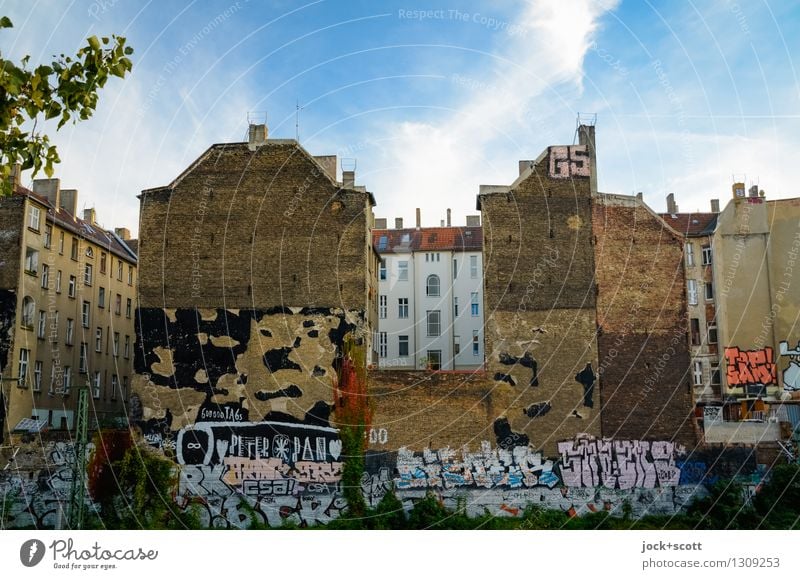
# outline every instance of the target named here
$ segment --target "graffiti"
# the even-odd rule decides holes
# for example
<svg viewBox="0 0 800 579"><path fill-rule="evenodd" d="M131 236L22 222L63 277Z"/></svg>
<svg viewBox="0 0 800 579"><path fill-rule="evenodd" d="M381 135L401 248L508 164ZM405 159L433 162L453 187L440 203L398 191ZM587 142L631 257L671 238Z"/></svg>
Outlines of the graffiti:
<svg viewBox="0 0 800 579"><path fill-rule="evenodd" d="M302 390L296 385L293 384L274 392L270 392L260 391L256 392L255 397L261 401L266 401L272 399L284 397L291 398L297 398L302 397Z"/></svg>
<svg viewBox="0 0 800 579"><path fill-rule="evenodd" d="M499 359L500 363L506 365L514 365L518 364L523 367L531 369L532 375L529 381L529 386L534 387L539 386L538 375L538 365L536 361L529 352L527 352L521 357L512 356L506 353L501 353ZM494 380L498 380L497 374Z"/></svg>
<svg viewBox="0 0 800 579"><path fill-rule="evenodd" d="M575 380L581 384L582 384L584 392L583 399L583 405L589 408L593 408L593 397L594 385L596 380L596 376L593 370L590 362L587 362L585 368L575 376Z"/></svg>
<svg viewBox="0 0 800 579"><path fill-rule="evenodd" d="M534 404L523 410L523 414L530 418L535 418L543 416L547 414L552 408L550 402L545 402L541 403Z"/></svg>
<svg viewBox="0 0 800 579"><path fill-rule="evenodd" d="M368 435L369 442L372 444L387 444L388 440L388 433L387 429L383 428L370 428Z"/></svg>
<svg viewBox="0 0 800 579"><path fill-rule="evenodd" d="M227 402L218 404L213 402L207 398L201 406L198 412L196 422L247 422L249 417L249 413L247 409L243 407L244 398L240 398L238 402Z"/></svg>
<svg viewBox="0 0 800 579"><path fill-rule="evenodd" d="M405 448L399 449L397 457L397 477L394 481L395 488L399 490L418 488L445 488L468 487L489 489L496 488L527 488L541 486L554 487L560 480L553 470L555 464L550 460L545 460L540 453L532 451L526 446L517 446L511 449L492 449L489 442L484 441L479 452L469 452L466 447L459 451L448 448L442 448L437 451L425 450L418 454Z"/></svg>
<svg viewBox="0 0 800 579"><path fill-rule="evenodd" d="M500 448L509 449L518 446L527 447L530 441L529 437L525 434L516 433L512 431L508 418L502 417L495 420L493 426L497 444Z"/></svg>
<svg viewBox="0 0 800 579"><path fill-rule="evenodd" d="M590 159L585 145L575 145L571 146L553 146L549 147L549 177L557 179L562 179L578 177L590 177Z"/></svg>
<svg viewBox="0 0 800 579"><path fill-rule="evenodd" d="M789 349L788 341L783 341L779 343L780 355L788 357L789 361L788 367L784 370L782 375L783 379L783 387L785 391L796 391L800 390L800 340L797 344L794 349Z"/></svg>
<svg viewBox="0 0 800 579"><path fill-rule="evenodd" d="M598 439L588 437L558 443L561 475L564 485L568 487L592 487L603 486L616 489L652 488L678 485L681 470L676 466L676 452L682 451L670 442L659 442Z"/></svg>
<svg viewBox="0 0 800 579"><path fill-rule="evenodd" d="M704 415L704 425L708 425L723 422L722 407L720 406L705 406L703 411Z"/></svg>
<svg viewBox="0 0 800 579"><path fill-rule="evenodd" d="M729 388L755 386L767 386L777 384L777 370L773 354L773 350L770 346L757 350L744 351L736 347L727 347L724 352L726 360L726 379Z"/></svg>
<svg viewBox="0 0 800 579"><path fill-rule="evenodd" d="M516 386L516 383L511 375L507 374L499 373L494 374L494 380L508 383L512 386Z"/></svg>

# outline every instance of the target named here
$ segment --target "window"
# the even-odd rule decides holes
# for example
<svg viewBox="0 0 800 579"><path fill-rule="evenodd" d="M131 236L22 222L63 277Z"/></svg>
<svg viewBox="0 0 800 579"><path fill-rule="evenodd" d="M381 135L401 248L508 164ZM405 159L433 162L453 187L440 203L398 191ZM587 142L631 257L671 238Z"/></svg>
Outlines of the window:
<svg viewBox="0 0 800 579"><path fill-rule="evenodd" d="M63 255L64 251L64 245L65 235L63 231L59 232L59 254Z"/></svg>
<svg viewBox="0 0 800 579"><path fill-rule="evenodd" d="M63 382L62 391L64 395L68 395L70 391L71 387L71 366L65 366L63 372Z"/></svg>
<svg viewBox="0 0 800 579"><path fill-rule="evenodd" d="M62 274L61 270L58 270L56 276L55 291L60 294L61 292L61 284Z"/></svg>
<svg viewBox="0 0 800 579"><path fill-rule="evenodd" d="M690 278L687 282L687 296L689 305L698 305L698 300L697 287L696 280Z"/></svg>
<svg viewBox="0 0 800 579"><path fill-rule="evenodd" d="M86 257L91 258L95 257L94 256L93 248L90 246L86 248L85 253Z"/></svg>
<svg viewBox="0 0 800 579"><path fill-rule="evenodd" d="M118 260L117 265L117 279L122 282L123 276L123 262L120 260Z"/></svg>
<svg viewBox="0 0 800 579"><path fill-rule="evenodd" d="M426 312L427 328L427 336L440 336L440 311L436 310L430 311L430 310Z"/></svg>
<svg viewBox="0 0 800 579"><path fill-rule="evenodd" d="M427 279L426 286L426 291L427 295L432 297L436 297L440 295L440 278L436 275L429 275Z"/></svg>
<svg viewBox="0 0 800 579"><path fill-rule="evenodd" d="M56 376L56 365L55 363L51 365L50 380L48 391L48 395L52 396L55 392Z"/></svg>
<svg viewBox="0 0 800 579"><path fill-rule="evenodd" d="M686 264L689 268L694 265L693 244L690 242L685 243Z"/></svg>
<svg viewBox="0 0 800 579"><path fill-rule="evenodd" d="M101 352L102 350L102 336L103 332L102 327L97 327L96 329L95 342L95 351L97 352Z"/></svg>
<svg viewBox="0 0 800 579"><path fill-rule="evenodd" d="M127 376L123 376L122 381L121 398L123 402L127 401L128 385L128 378Z"/></svg>
<svg viewBox="0 0 800 579"><path fill-rule="evenodd" d="M718 343L717 328L716 324L713 321L708 324L708 344L714 344Z"/></svg>
<svg viewBox="0 0 800 579"><path fill-rule="evenodd" d="M105 288L101 286L100 288L99 286L98 301L98 307L100 308L104 308L105 306Z"/></svg>
<svg viewBox="0 0 800 579"><path fill-rule="evenodd" d="M28 370L30 350L26 349L21 349L20 351L18 369L18 384L25 387Z"/></svg>
<svg viewBox="0 0 800 579"><path fill-rule="evenodd" d="M380 274L379 279L384 282L387 278L387 271L386 260L381 258L380 263L380 267L379 272Z"/></svg>
<svg viewBox="0 0 800 579"><path fill-rule="evenodd" d="M50 337L50 342L53 343L57 342L58 338L58 333L59 313L60 312L56 311L51 314Z"/></svg>
<svg viewBox="0 0 800 579"><path fill-rule="evenodd" d="M84 342L80 344L79 373L86 373L88 370L88 344Z"/></svg>
<svg viewBox="0 0 800 579"><path fill-rule="evenodd" d="M84 286L91 286L92 282L93 266L90 264L85 264L84 273Z"/></svg>
<svg viewBox="0 0 800 579"><path fill-rule="evenodd" d="M29 296L24 296L22 304L22 317L21 322L22 326L29 329L33 328L35 316L35 301Z"/></svg>
<svg viewBox="0 0 800 579"><path fill-rule="evenodd" d="M39 252L32 248L26 248L25 267L26 272L34 275L38 275L38 256Z"/></svg>
<svg viewBox="0 0 800 579"><path fill-rule="evenodd" d="M460 353L460 336L456 335L455 337L454 335L454 354L457 355Z"/></svg>
<svg viewBox="0 0 800 579"><path fill-rule="evenodd" d="M70 274L69 279L68 292L68 296L71 298L75 298L76 292L76 277Z"/></svg>
<svg viewBox="0 0 800 579"><path fill-rule="evenodd" d="M113 356L117 357L119 352L119 340L120 336L119 332L114 332L113 343Z"/></svg>
<svg viewBox="0 0 800 579"><path fill-rule="evenodd" d="M479 311L478 292L471 292L471 315L474 317L479 316Z"/></svg>
<svg viewBox="0 0 800 579"><path fill-rule="evenodd" d="M428 262L430 257L430 255L431 254L427 253L426 252L425 257L426 262Z"/></svg>
<svg viewBox="0 0 800 579"><path fill-rule="evenodd" d="M86 301L83 301L82 306L82 325L84 328L88 328L90 324L90 302Z"/></svg>
<svg viewBox="0 0 800 579"><path fill-rule="evenodd" d="M387 332L379 332L379 355L382 359L387 357L388 344L387 339Z"/></svg>
<svg viewBox="0 0 800 579"><path fill-rule="evenodd" d="M459 312L458 297L454 296L453 300L454 312L454 318L458 318Z"/></svg>
<svg viewBox="0 0 800 579"><path fill-rule="evenodd" d="M691 336L691 344L694 346L699 346L701 343L699 318L691 318L690 322Z"/></svg>
<svg viewBox="0 0 800 579"><path fill-rule="evenodd" d="M42 264L41 283L41 287L48 290L49 284L49 266L46 264Z"/></svg>
<svg viewBox="0 0 800 579"><path fill-rule="evenodd" d="M34 372L33 391L37 392L41 392L41 380L43 368L43 361L35 361Z"/></svg>
<svg viewBox="0 0 800 579"><path fill-rule="evenodd" d="M712 262L712 248L708 245L704 245L702 248L702 265L710 265Z"/></svg>
<svg viewBox="0 0 800 579"><path fill-rule="evenodd" d="M52 226L46 223L44 234L44 247L49 249L51 247L52 239Z"/></svg>
<svg viewBox="0 0 800 579"><path fill-rule="evenodd" d="M128 265L128 278L127 283L132 286L133 284L133 267L130 265Z"/></svg>
<svg viewBox="0 0 800 579"><path fill-rule="evenodd" d="M101 275L106 273L107 265L107 255L105 252L101 252L100 261L100 271Z"/></svg>
<svg viewBox="0 0 800 579"><path fill-rule="evenodd" d="M703 385L703 372L702 361L694 361L693 368L693 375L694 385L699 386Z"/></svg>
<svg viewBox="0 0 800 579"><path fill-rule="evenodd" d="M475 280L478 276L478 255L470 255L470 277Z"/></svg>
<svg viewBox="0 0 800 579"><path fill-rule="evenodd" d="M720 385L721 381L720 369L719 366L713 366L711 370L711 385Z"/></svg>
<svg viewBox="0 0 800 579"><path fill-rule="evenodd" d="M440 253L436 253L436 261L439 262L440 260Z"/></svg>
<svg viewBox="0 0 800 579"><path fill-rule="evenodd" d="M408 298L398 298L398 317L402 319L408 318L409 314Z"/></svg>
<svg viewBox="0 0 800 579"><path fill-rule="evenodd" d="M112 401L116 400L118 385L118 379L116 374L113 374L112 377L111 386L112 390L111 395L111 399Z"/></svg>
<svg viewBox="0 0 800 579"><path fill-rule="evenodd" d="M32 205L29 208L29 214L28 227L38 232L40 228L41 209Z"/></svg>
<svg viewBox="0 0 800 579"><path fill-rule="evenodd" d="M68 318L67 321L66 333L66 337L65 341L66 345L73 345L74 329L74 320Z"/></svg>
<svg viewBox="0 0 800 579"><path fill-rule="evenodd" d="M398 261L398 281L408 281L408 261Z"/></svg>
<svg viewBox="0 0 800 579"><path fill-rule="evenodd" d="M455 257L453 260L453 270L452 275L453 279L456 279L457 278L458 270L457 260Z"/></svg>
<svg viewBox="0 0 800 579"><path fill-rule="evenodd" d="M387 316L387 295L379 295L379 318L384 320Z"/></svg>
<svg viewBox="0 0 800 579"><path fill-rule="evenodd" d="M126 303L126 316L127 318L131 318L132 308L132 300L131 298L127 298Z"/></svg>
<svg viewBox="0 0 800 579"><path fill-rule="evenodd" d="M95 370L93 377L92 383L93 391L93 397L96 399L100 398L101 392L101 387L100 372Z"/></svg>
<svg viewBox="0 0 800 579"><path fill-rule="evenodd" d="M409 339L408 335L399 335L398 338L398 355L402 357L408 356L409 350Z"/></svg>
<svg viewBox="0 0 800 579"><path fill-rule="evenodd" d="M73 260L77 261L78 257L78 248L79 242L77 238L73 237L71 240L71 252L70 256Z"/></svg>
<svg viewBox="0 0 800 579"><path fill-rule="evenodd" d="M130 336L126 334L124 342L124 352L123 354L126 359L129 358L130 354Z"/></svg>
<svg viewBox="0 0 800 579"><path fill-rule="evenodd" d="M46 311L39 311L38 323L37 332L37 338L44 339L46 335Z"/></svg>
<svg viewBox="0 0 800 579"><path fill-rule="evenodd" d="M120 294L116 294L115 303L115 314L120 316L121 312L121 300L122 298Z"/></svg>
<svg viewBox="0 0 800 579"><path fill-rule="evenodd" d="M431 370L441 370L441 350L427 350L428 368Z"/></svg>
<svg viewBox="0 0 800 579"><path fill-rule="evenodd" d="M714 299L713 288L713 283L711 282L707 282L704 284L704 288L705 300L707 301L711 301Z"/></svg>
<svg viewBox="0 0 800 579"><path fill-rule="evenodd" d="M386 235L381 235L379 239L377 248L380 253L380 251L384 251L387 249L388 243L388 236Z"/></svg>

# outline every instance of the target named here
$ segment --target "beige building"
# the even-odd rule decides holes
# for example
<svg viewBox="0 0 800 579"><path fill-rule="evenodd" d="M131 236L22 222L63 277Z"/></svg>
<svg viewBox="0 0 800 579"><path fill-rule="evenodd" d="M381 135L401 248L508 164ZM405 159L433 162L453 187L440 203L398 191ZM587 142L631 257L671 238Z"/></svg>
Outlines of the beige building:
<svg viewBox="0 0 800 579"><path fill-rule="evenodd" d="M96 223L94 208L85 210L83 219L77 217L77 190L60 189L59 179L34 180L33 192L15 185L15 195L0 199L0 381L0 421L3 439L10 433L36 432L46 429L68 429L74 427L78 388L88 386L90 394L90 426L109 424L123 417L131 379L134 348L134 314L136 306L137 254L125 243L130 236L126 228L108 232Z"/></svg>

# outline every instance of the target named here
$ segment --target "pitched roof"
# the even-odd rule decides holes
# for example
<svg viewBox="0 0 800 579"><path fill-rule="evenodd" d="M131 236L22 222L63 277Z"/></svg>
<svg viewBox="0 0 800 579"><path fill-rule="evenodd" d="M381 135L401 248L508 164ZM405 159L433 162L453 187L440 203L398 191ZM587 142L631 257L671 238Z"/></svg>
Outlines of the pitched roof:
<svg viewBox="0 0 800 579"><path fill-rule="evenodd" d="M661 218L673 228L679 232L687 236L704 236L713 234L715 228L718 215L717 213L701 213L680 213L674 214L664 213L660 213Z"/></svg>
<svg viewBox="0 0 800 579"><path fill-rule="evenodd" d="M67 230L104 248L131 263L137 263L137 255L135 250L130 247L118 236L114 232L105 230L98 225L91 223L73 215L63 207L55 208L47 198L21 186L17 185L13 194L28 197L47 207L47 220Z"/></svg>
<svg viewBox="0 0 800 579"><path fill-rule="evenodd" d="M372 229L373 246L379 254L390 253L402 253L432 251L482 251L483 243L482 227L456 226L458 227L432 227L416 229Z"/></svg>

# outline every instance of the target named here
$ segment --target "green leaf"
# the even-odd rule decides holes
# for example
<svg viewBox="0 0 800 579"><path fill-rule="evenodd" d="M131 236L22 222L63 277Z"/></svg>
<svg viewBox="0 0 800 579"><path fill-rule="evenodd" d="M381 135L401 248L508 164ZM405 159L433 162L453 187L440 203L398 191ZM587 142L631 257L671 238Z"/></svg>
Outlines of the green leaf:
<svg viewBox="0 0 800 579"><path fill-rule="evenodd" d="M97 37L96 36L92 36L87 39L88 44L91 48L97 51L101 50L100 49L100 43Z"/></svg>
<svg viewBox="0 0 800 579"><path fill-rule="evenodd" d="M12 28L13 26L12 22L11 21L8 17L4 16L0 18L0 28Z"/></svg>

